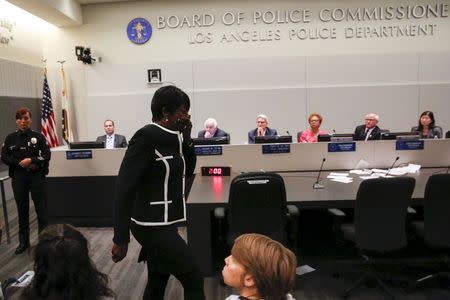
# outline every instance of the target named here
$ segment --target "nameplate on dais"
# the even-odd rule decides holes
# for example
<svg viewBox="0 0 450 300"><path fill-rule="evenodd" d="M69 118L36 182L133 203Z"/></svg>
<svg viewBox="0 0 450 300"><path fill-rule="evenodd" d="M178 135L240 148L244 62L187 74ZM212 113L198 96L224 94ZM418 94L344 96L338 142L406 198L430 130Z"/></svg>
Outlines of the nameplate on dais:
<svg viewBox="0 0 450 300"><path fill-rule="evenodd" d="M76 151L66 151L66 158L67 160L80 159L92 159L92 150L78 150Z"/></svg>
<svg viewBox="0 0 450 300"><path fill-rule="evenodd" d="M328 146L328 152L355 152L356 150L356 143L354 142L341 142L337 143L329 143Z"/></svg>

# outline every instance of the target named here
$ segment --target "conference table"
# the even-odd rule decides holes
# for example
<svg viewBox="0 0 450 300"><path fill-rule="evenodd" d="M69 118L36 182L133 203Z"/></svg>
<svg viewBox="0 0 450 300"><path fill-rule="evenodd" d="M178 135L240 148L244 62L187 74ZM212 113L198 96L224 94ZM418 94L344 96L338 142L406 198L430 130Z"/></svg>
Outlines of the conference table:
<svg viewBox="0 0 450 300"><path fill-rule="evenodd" d="M194 180L187 203L187 228L188 242L196 258L202 273L206 276L212 275L213 270L212 251L212 235L216 233L211 231L212 225L213 210L218 207L227 207L230 183L237 174L233 172L231 176L202 176L198 174ZM278 172L283 178L285 183L287 202L296 205L300 210L300 218L302 209L350 208L354 207L357 191L362 180L358 175L350 174L355 179L350 183L342 183L326 179L330 172L323 172L321 176L324 189L313 189L313 185L316 181L318 172L291 172ZM435 173L446 172L447 168L423 168L416 173L404 175L416 178L416 185L412 196L411 205L421 205L424 195L425 186L429 176Z"/></svg>
<svg viewBox="0 0 450 300"><path fill-rule="evenodd" d="M203 274L210 275L212 271L211 244L211 215L215 207L227 207L229 186L234 176L240 173L260 170L280 172L285 181L288 202L297 206L301 209L352 208L361 179L357 177L352 183L346 184L331 181L326 179L328 172L322 174L324 189L316 191L312 188L322 161L326 159L324 170L343 170L356 168L362 161L371 168L389 168L395 161L397 165L411 162L423 166L419 173L410 175L416 178L416 188L413 195L413 203L420 203L423 196L426 181L431 173L445 170L438 168L450 165L450 139L430 139L417 141L369 141L317 143L297 143L277 145L252 144L248 145L227 145L198 147L196 174L187 202L187 220L188 241L197 259ZM79 226L113 226L113 203L116 177L126 149L97 149L75 150L64 147L52 148L52 158L47 178L48 195L46 211L50 223L69 223ZM224 177L201 177L201 170L206 167L231 167L232 176ZM408 144L406 149L404 143Z"/></svg>

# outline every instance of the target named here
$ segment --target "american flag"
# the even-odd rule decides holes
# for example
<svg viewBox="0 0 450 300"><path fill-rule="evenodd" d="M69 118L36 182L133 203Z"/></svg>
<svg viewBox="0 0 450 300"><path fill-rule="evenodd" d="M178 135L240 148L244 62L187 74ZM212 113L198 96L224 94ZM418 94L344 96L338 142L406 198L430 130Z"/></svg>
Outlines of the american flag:
<svg viewBox="0 0 450 300"><path fill-rule="evenodd" d="M43 92L42 112L41 127L41 132L44 136L50 148L59 146L59 141L55 129L55 121L50 90L48 84L46 75L45 77L44 75Z"/></svg>

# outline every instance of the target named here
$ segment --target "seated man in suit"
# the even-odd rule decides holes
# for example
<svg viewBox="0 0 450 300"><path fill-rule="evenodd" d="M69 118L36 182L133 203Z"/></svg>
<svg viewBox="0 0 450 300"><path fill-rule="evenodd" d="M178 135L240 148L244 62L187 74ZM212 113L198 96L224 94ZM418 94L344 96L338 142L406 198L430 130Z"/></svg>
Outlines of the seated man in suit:
<svg viewBox="0 0 450 300"><path fill-rule="evenodd" d="M198 138L204 138L221 137L225 137L230 135L226 132L218 128L217 120L213 118L208 118L204 123L204 127L205 129L198 132Z"/></svg>
<svg viewBox="0 0 450 300"><path fill-rule="evenodd" d="M117 134L114 133L114 121L108 119L104 121L104 127L106 135L101 136L97 137L96 141L99 142L104 142L104 144L106 149L121 148L126 148L128 144L127 143L125 136Z"/></svg>
<svg viewBox="0 0 450 300"><path fill-rule="evenodd" d="M381 137L381 131L377 124L379 120L379 116L374 113L370 113L365 116L365 124L356 127L354 135L354 140L365 140L363 141L372 140L379 140Z"/></svg>
<svg viewBox="0 0 450 300"><path fill-rule="evenodd" d="M258 136L273 136L278 135L277 131L276 129L272 129L268 127L268 118L265 114L262 114L258 115L256 120L257 122L257 128L250 131L249 130L248 137L248 143L250 144L254 144L255 142L255 137Z"/></svg>

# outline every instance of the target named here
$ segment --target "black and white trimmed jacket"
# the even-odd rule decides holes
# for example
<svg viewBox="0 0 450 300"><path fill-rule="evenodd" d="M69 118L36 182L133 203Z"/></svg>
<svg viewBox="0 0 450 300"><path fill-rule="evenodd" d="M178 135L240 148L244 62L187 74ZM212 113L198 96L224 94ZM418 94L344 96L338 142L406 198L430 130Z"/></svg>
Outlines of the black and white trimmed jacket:
<svg viewBox="0 0 450 300"><path fill-rule="evenodd" d="M194 146L183 143L183 137L180 132L167 129L157 124L153 123L138 130L131 139L120 168L116 183L116 193L114 209L115 223L113 241L117 244L125 244L129 242L129 233L130 221L142 226L161 226L168 225L186 220L185 193L185 182L186 176L192 176L195 167L196 159Z"/></svg>

